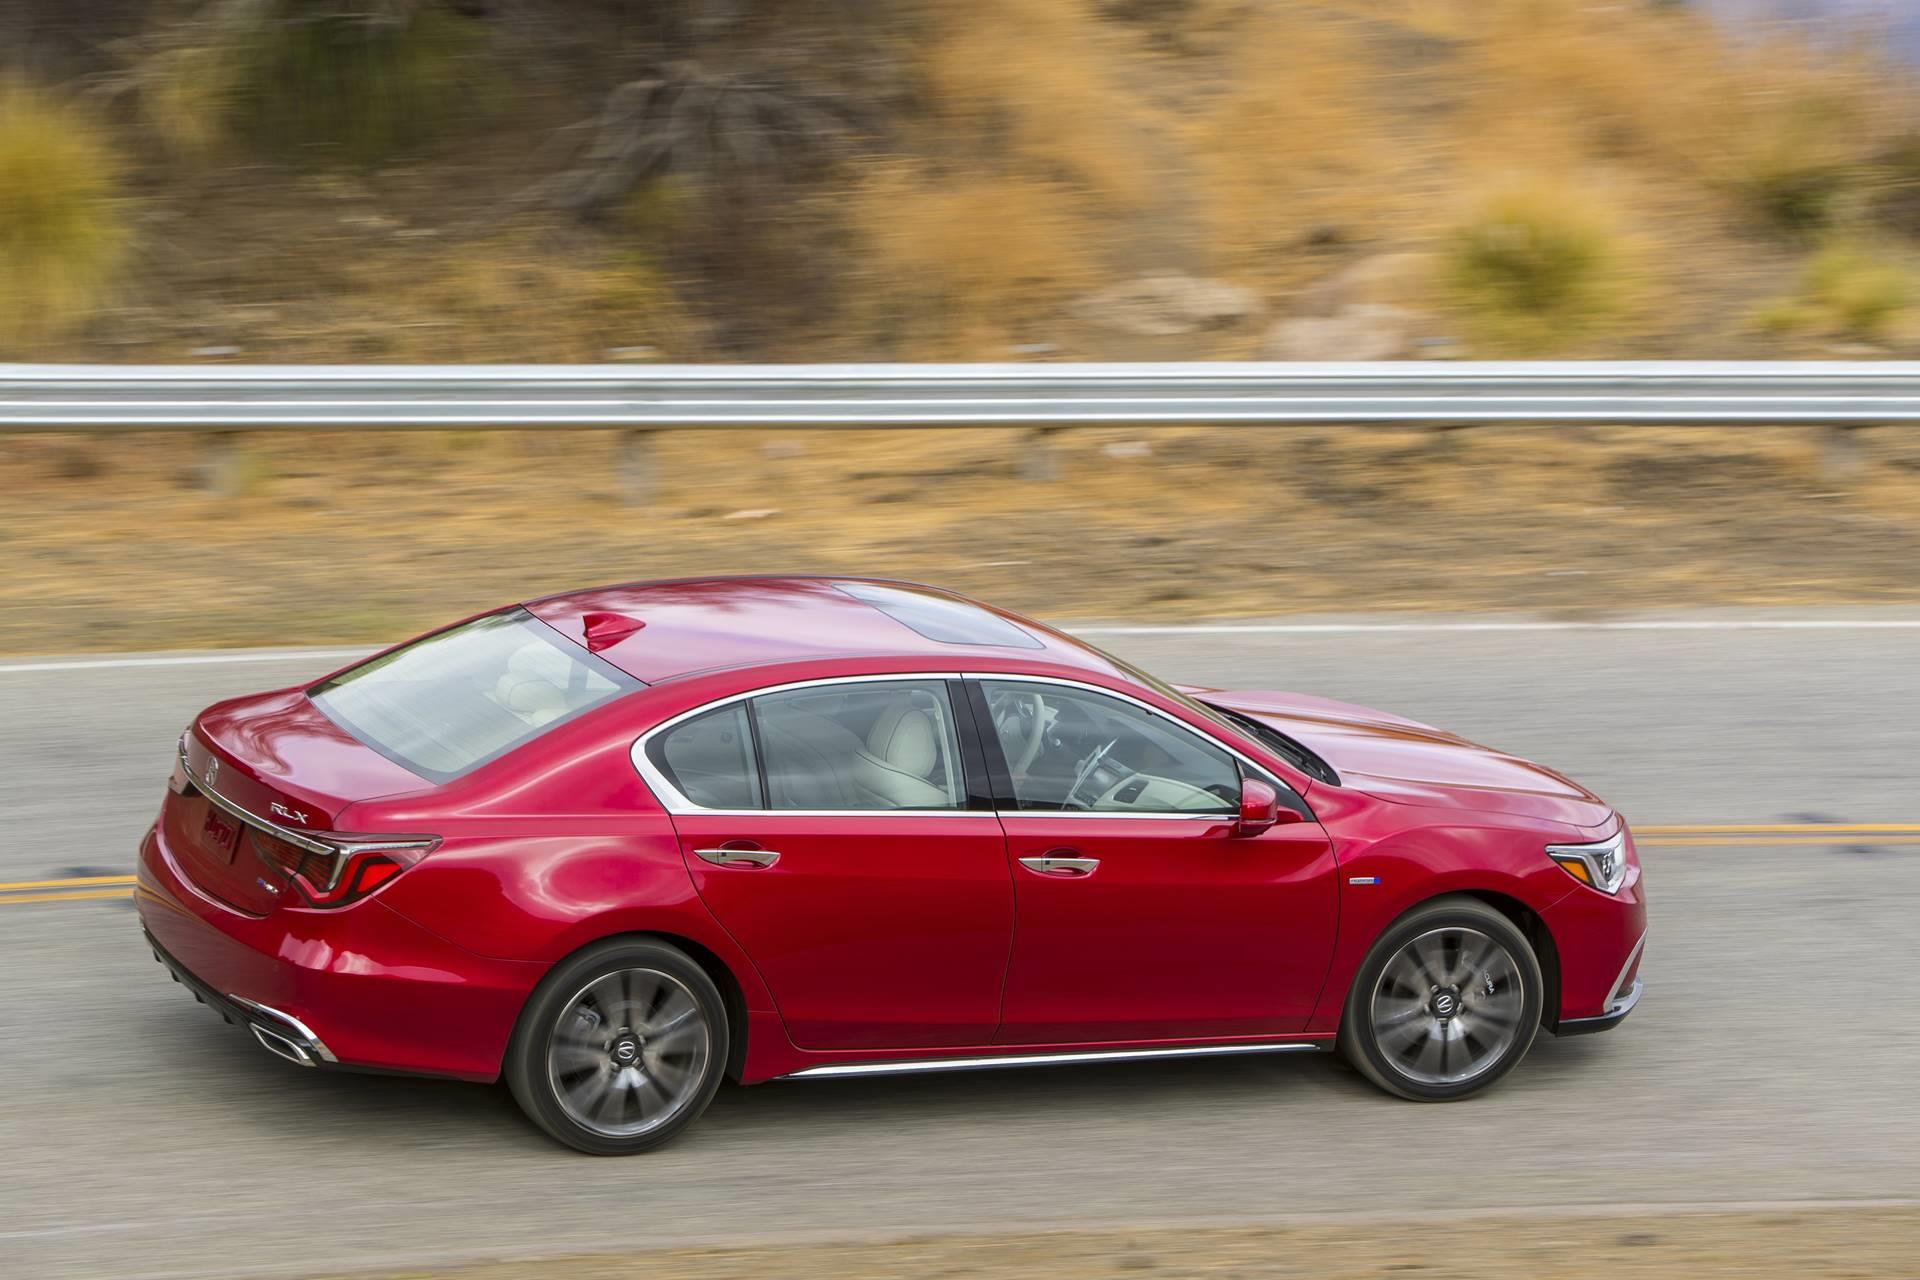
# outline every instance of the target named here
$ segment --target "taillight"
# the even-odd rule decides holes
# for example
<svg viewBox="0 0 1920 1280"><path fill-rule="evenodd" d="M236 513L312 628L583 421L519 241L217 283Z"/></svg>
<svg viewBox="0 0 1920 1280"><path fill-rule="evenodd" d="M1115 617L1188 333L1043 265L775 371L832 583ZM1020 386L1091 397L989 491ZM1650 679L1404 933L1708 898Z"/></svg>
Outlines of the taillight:
<svg viewBox="0 0 1920 1280"><path fill-rule="evenodd" d="M367 896L419 861L438 841L429 839L420 841L390 842L361 845L342 844L334 860L314 875L304 868L294 879L295 888L309 906L329 908L341 906Z"/></svg>
<svg viewBox="0 0 1920 1280"><path fill-rule="evenodd" d="M410 867L439 843L436 837L402 837L390 839L312 834L311 840L326 847L322 850L309 849L253 827L248 834L260 862L281 874L294 886L304 905L321 908L339 907L366 897Z"/></svg>

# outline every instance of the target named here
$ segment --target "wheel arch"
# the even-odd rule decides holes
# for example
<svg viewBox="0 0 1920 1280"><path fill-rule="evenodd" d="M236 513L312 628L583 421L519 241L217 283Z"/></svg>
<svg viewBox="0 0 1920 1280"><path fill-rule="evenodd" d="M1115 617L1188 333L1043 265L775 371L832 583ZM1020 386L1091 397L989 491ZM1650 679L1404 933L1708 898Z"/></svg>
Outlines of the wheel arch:
<svg viewBox="0 0 1920 1280"><path fill-rule="evenodd" d="M1541 915L1519 899L1494 890L1469 889L1438 896L1465 896L1477 899L1501 913L1521 932L1533 949L1541 969L1543 982L1541 1022L1549 1031L1557 1029L1561 999L1560 964L1557 943Z"/></svg>

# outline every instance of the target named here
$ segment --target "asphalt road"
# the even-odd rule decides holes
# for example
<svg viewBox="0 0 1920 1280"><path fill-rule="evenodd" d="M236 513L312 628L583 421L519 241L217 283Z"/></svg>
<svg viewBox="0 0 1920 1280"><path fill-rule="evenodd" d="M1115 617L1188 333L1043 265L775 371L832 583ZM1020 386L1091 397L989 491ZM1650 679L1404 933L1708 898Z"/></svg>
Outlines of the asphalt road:
<svg viewBox="0 0 1920 1280"><path fill-rule="evenodd" d="M302 1072L270 1058L191 1001L149 958L124 900L0 902L0 1260L19 1277L297 1275L456 1257L590 1252L678 1242L1357 1212L1422 1215L1542 1206L1920 1197L1920 629L1758 629L1107 634L1102 642L1173 679L1308 690L1387 707L1550 762L1596 787L1639 824L1914 823L1908 836L1791 834L1645 849L1654 916L1645 1002L1617 1033L1538 1045L1530 1061L1491 1096L1430 1108L1389 1101L1327 1058L1283 1057L728 1088L689 1136L651 1157L608 1161L572 1155L535 1134L499 1088ZM286 662L34 670L0 658L0 882L17 883L130 870L135 842L157 804L174 737L194 710L220 695L304 679L330 664L310 657ZM1915 623L1920 614L1853 611L1797 618Z"/></svg>

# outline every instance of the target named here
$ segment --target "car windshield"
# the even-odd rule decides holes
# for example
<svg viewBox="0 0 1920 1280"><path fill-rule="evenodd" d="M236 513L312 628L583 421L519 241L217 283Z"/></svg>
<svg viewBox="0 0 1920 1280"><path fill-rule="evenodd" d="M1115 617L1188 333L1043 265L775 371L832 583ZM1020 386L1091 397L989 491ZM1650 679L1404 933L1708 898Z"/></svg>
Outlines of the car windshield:
<svg viewBox="0 0 1920 1280"><path fill-rule="evenodd" d="M639 686L640 682L564 639L524 611L516 609L486 616L434 634L352 668L309 689L309 698L326 716L364 744L411 771L438 783L448 781L504 754L555 725Z"/></svg>

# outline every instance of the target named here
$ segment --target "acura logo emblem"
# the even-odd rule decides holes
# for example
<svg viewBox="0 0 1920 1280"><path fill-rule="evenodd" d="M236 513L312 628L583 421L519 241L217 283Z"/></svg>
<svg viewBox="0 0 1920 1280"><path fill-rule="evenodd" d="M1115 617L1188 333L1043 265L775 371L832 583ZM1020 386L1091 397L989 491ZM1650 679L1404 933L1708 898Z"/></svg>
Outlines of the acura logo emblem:
<svg viewBox="0 0 1920 1280"><path fill-rule="evenodd" d="M209 787L214 786L219 770L219 758L210 758L203 773L204 783Z"/></svg>

